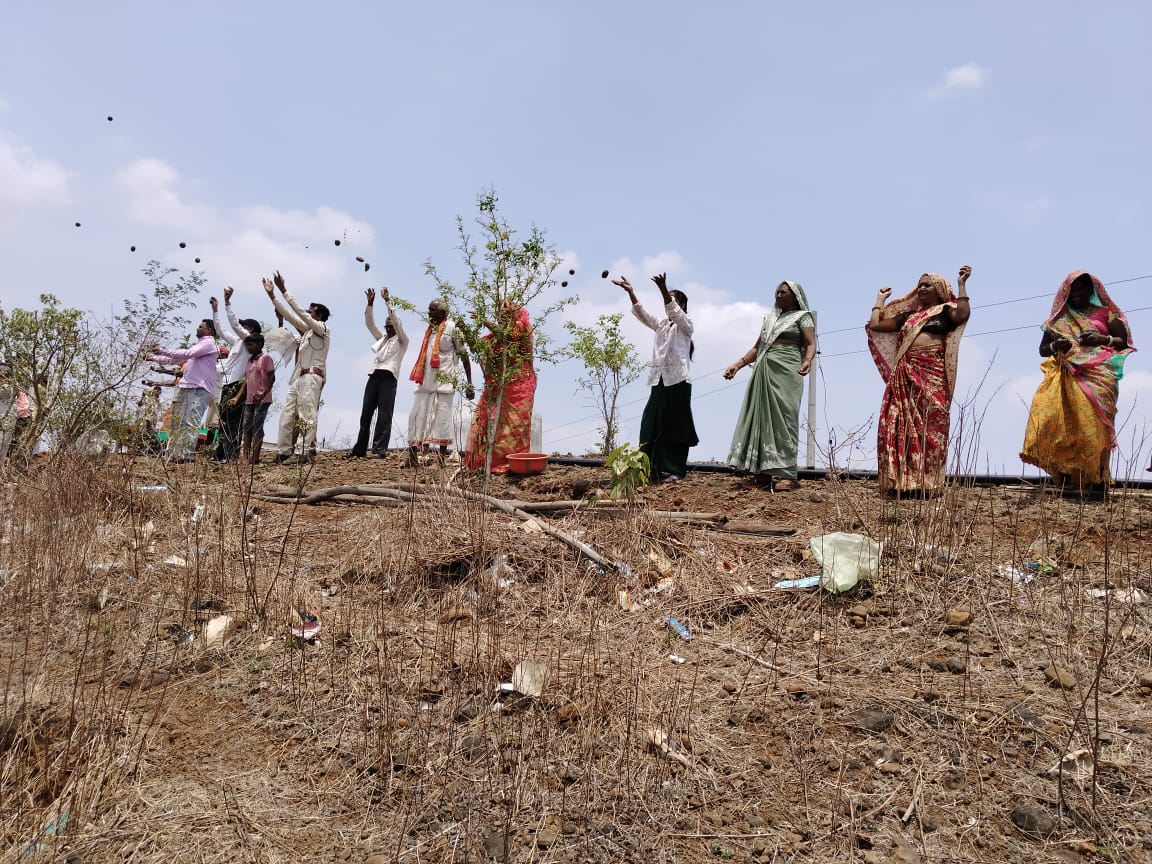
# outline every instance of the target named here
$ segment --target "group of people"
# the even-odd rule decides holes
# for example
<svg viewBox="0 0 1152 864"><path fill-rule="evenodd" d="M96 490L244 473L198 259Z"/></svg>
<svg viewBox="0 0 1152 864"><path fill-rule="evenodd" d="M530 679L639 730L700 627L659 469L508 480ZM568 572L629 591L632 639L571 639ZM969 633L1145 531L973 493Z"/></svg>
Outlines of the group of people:
<svg viewBox="0 0 1152 864"><path fill-rule="evenodd" d="M960 341L971 313L967 285L972 269L966 265L959 270L956 292L944 275L924 273L911 293L892 301L890 287L879 290L865 329L870 352L885 385L877 426L877 467L880 490L895 496L934 496L943 490ZM1118 386L1126 357L1134 351L1128 322L1099 279L1081 270L1068 275L1053 301L1039 347L1044 378L1033 399L1021 459L1048 472L1062 489L1078 494L1100 494L1111 480L1109 462L1115 445ZM747 365L753 369L736 422L727 464L776 492L796 489L799 418L804 379L816 355L816 323L800 283L780 282L755 344L723 373L730 381ZM664 274L652 278L664 300L666 319L658 321L643 309L627 279L613 280L626 291L637 319L656 332L648 381L651 391L643 416L639 443L649 457L654 481L676 481L684 476L689 448L697 443L691 408L692 325L684 292L668 290Z"/></svg>
<svg viewBox="0 0 1152 864"><path fill-rule="evenodd" d="M943 489L960 341L971 314L967 289L971 267L959 270L956 291L943 275L925 272L909 294L893 300L890 287L879 290L865 329L870 353L885 384L877 426L878 479L881 490L894 495L932 496ZM1127 320L1098 278L1078 270L1064 280L1042 329L1043 381L1033 400L1021 458L1051 474L1064 487L1082 490L1106 487L1115 437L1117 395L1125 358L1134 350ZM426 329L408 379L416 386L408 426L408 465L446 457L453 442L453 396L459 388L470 401L475 398L470 354L479 360L486 385L474 411L463 459L466 468L507 471L509 454L529 450L535 388L532 323L527 310L505 300L483 325L489 333L472 341L455 324L443 299L428 305ZM780 282L753 346L723 372L730 381L745 367L753 369L737 417L727 462L753 482L781 493L797 488L800 398L817 351L816 322L805 291L797 281ZM219 400L221 437L217 457L226 461L242 456L257 462L275 371L257 320L235 318L231 287L224 292L229 329L222 324L216 299L212 298L213 318L201 321L193 347L156 352L154 360L182 362L179 434L170 445L181 459L192 457L196 440L187 440L210 405L220 353L216 334L226 343ZM691 369L695 348L687 295L668 287L666 273L652 277L663 304L663 317L647 312L626 277L613 281L626 292L635 317L654 334L648 381L650 391L641 422L639 445L649 458L652 482L676 482L686 475L689 449L698 443L691 405ZM300 459L315 457L317 419L330 346L329 311L321 302L302 307L277 273L263 284L280 322L275 340L294 363L281 415L276 461L290 459L301 441ZM357 438L347 458L383 457L388 451L398 380L410 341L385 289L378 293L388 310L383 330L374 318L376 290L366 290L365 325L373 340ZM285 320L298 332L293 336L282 328Z"/></svg>

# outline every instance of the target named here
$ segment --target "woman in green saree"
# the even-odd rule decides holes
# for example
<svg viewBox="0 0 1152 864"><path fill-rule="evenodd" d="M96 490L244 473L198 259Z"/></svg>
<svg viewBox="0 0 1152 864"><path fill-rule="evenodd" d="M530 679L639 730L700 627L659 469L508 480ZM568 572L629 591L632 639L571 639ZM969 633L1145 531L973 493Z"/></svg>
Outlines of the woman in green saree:
<svg viewBox="0 0 1152 864"><path fill-rule="evenodd" d="M771 483L773 491L791 491L797 487L797 456L799 436L799 413L803 390L803 377L809 373L816 350L815 323L810 312L804 290L799 283L785 281L776 288L774 306L765 317L759 338L755 345L724 372L725 379L731 380L743 366L754 365L753 371L737 421L727 462L736 470L754 474L760 482Z"/></svg>

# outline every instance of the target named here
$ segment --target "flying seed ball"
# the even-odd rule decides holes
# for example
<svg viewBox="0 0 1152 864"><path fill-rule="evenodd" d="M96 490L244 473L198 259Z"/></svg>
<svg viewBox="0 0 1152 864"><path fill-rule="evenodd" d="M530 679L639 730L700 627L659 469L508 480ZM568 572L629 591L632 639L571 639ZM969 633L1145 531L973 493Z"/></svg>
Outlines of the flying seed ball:
<svg viewBox="0 0 1152 864"><path fill-rule="evenodd" d="M107 118L108 123L113 121L113 118L110 114Z"/></svg>
<svg viewBox="0 0 1152 864"><path fill-rule="evenodd" d="M339 247L341 244L341 240L337 239L334 242L335 246Z"/></svg>
<svg viewBox="0 0 1152 864"><path fill-rule="evenodd" d="M356 261L360 263L364 263L364 258L361 256L356 256Z"/></svg>
<svg viewBox="0 0 1152 864"><path fill-rule="evenodd" d="M76 228L82 227L80 222L74 222Z"/></svg>
<svg viewBox="0 0 1152 864"><path fill-rule="evenodd" d="M574 269L570 269L569 271L569 275L575 275L575 271L576 272Z"/></svg>
<svg viewBox="0 0 1152 864"><path fill-rule="evenodd" d="M136 251L136 247L133 245L131 246L130 247L130 252L134 252Z"/></svg>
<svg viewBox="0 0 1152 864"><path fill-rule="evenodd" d="M562 281L561 283L561 287L565 287L565 289L568 285L568 282L566 281Z"/></svg>
<svg viewBox="0 0 1152 864"><path fill-rule="evenodd" d="M194 263L198 263L197 264L201 263L201 259L198 257L194 259Z"/></svg>
<svg viewBox="0 0 1152 864"><path fill-rule="evenodd" d="M186 248L186 243L182 241L182 242L179 243L179 248L183 249Z"/></svg>
<svg viewBox="0 0 1152 864"><path fill-rule="evenodd" d="M601 274L601 278L603 279L607 279L609 275L609 271L608 270L604 270Z"/></svg>
<svg viewBox="0 0 1152 864"><path fill-rule="evenodd" d="M364 264L364 272L368 272L370 268L370 264L366 261Z"/></svg>

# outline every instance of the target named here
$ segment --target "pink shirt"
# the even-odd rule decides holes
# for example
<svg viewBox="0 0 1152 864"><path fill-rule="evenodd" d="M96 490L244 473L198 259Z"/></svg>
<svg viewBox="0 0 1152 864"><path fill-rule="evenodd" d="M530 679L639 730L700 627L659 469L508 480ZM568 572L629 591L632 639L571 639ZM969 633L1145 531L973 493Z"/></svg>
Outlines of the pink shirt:
<svg viewBox="0 0 1152 864"><path fill-rule="evenodd" d="M275 365L270 356L264 352L258 355L250 356L245 368L246 390L246 404L257 404L255 396L260 393L264 394L261 403L267 404L272 402L271 384L274 372Z"/></svg>
<svg viewBox="0 0 1152 864"><path fill-rule="evenodd" d="M180 389L202 389L214 392L216 388L216 364L218 357L216 342L212 336L204 335L194 345L187 349L159 350L152 362L162 362L166 360L173 360L184 364L182 376L178 385Z"/></svg>

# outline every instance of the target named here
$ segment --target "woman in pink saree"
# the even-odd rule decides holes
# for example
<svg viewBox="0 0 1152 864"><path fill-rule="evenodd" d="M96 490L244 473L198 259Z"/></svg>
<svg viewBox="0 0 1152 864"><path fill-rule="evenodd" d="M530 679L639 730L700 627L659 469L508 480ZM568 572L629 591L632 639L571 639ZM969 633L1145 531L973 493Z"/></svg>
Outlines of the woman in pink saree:
<svg viewBox="0 0 1152 864"><path fill-rule="evenodd" d="M970 315L966 285L972 269L966 265L960 269L958 281L959 295L954 294L948 280L940 274L924 273L913 292L888 304L892 289L884 288L878 294L867 328L869 345L875 364L886 384L879 417L877 454L879 489L898 496L909 493L929 497L940 493L944 485L950 423L950 408L955 387L959 343Z"/></svg>
<svg viewBox="0 0 1152 864"><path fill-rule="evenodd" d="M490 333L481 339L477 352L485 373L485 386L476 408L470 428L464 464L469 469L484 469L490 440L492 444L491 472L499 474L509 471L507 455L529 451L531 444L531 426L534 398L537 380L533 365L533 334L528 311L506 300L501 304L495 323L488 323Z"/></svg>

